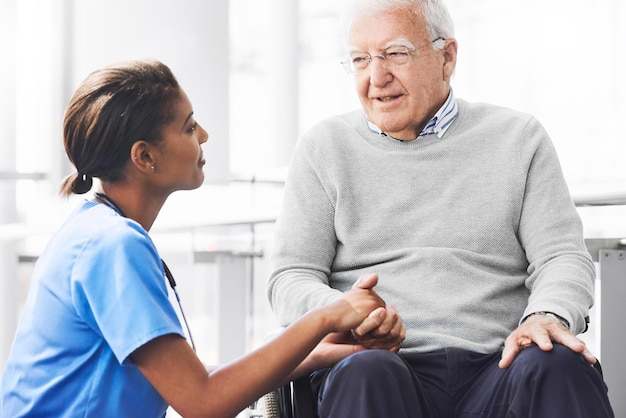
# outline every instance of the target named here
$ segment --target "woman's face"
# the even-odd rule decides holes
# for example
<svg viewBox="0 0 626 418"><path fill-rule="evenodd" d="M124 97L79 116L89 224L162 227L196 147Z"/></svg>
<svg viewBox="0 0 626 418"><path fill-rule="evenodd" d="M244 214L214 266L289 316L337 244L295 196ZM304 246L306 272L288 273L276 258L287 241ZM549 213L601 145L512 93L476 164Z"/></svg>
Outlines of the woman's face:
<svg viewBox="0 0 626 418"><path fill-rule="evenodd" d="M168 193L178 190L184 190L195 189L203 183L204 177L203 167L205 162L201 145L208 140L208 133L194 119L192 106L185 92L181 89L178 99L171 105L174 116L173 120L162 128L161 135L163 139L160 145L159 157L154 166L160 186Z"/></svg>

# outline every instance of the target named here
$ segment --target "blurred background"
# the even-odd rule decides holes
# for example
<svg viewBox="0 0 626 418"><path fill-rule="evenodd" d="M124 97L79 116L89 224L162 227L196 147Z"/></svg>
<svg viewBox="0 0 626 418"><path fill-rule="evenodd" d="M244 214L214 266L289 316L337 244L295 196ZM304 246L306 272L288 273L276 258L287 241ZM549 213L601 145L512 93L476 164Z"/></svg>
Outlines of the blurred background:
<svg viewBox="0 0 626 418"><path fill-rule="evenodd" d="M211 135L204 149L207 160L205 184L198 190L173 194L150 233L177 279L179 292L202 360L209 364L227 361L262 343L277 324L266 301L264 287L269 273L268 258L271 247L273 222L278 214L285 171L298 136L322 118L359 107L351 79L338 63L344 58L344 0L1 0L0 10L0 246L0 370L4 365L19 314L29 286L32 265L53 231L84 196L63 200L57 193L61 179L73 171L64 154L60 130L65 106L72 92L91 71L117 61L140 58L157 58L170 66L193 103L196 118ZM626 79L626 2L615 0L448 0L459 45L458 65L452 85L456 96L467 100L491 102L535 114L551 134L573 195L623 192L626 188L626 140ZM623 205L579 207L587 238L626 237L626 211ZM593 331L585 335L592 348L599 348L599 341Z"/></svg>

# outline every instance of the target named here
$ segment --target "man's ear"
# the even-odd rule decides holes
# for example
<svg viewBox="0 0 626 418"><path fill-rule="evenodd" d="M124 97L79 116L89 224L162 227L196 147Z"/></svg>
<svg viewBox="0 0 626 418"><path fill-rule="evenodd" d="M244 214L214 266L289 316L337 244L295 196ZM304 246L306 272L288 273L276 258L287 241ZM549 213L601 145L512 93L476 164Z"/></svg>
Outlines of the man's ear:
<svg viewBox="0 0 626 418"><path fill-rule="evenodd" d="M456 65L458 45L455 38L450 38L445 40L445 42L443 50L444 54L443 76L444 80L450 80L454 72Z"/></svg>
<svg viewBox="0 0 626 418"><path fill-rule="evenodd" d="M150 144L145 141L141 140L137 141L132 145L130 155L131 159L131 163L138 169L143 172L147 173L155 171L155 160L153 156L154 149Z"/></svg>

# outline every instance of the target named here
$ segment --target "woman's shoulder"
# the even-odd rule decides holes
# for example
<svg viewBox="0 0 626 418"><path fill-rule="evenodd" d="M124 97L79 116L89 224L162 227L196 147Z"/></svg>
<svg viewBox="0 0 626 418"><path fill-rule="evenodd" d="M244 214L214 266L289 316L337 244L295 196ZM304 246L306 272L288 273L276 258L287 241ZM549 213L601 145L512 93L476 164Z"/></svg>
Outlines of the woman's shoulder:
<svg viewBox="0 0 626 418"><path fill-rule="evenodd" d="M108 251L121 248L129 250L138 247L143 247L149 251L156 251L150 237L140 224L131 219L124 217L108 206L94 201L86 201L71 214L55 235L54 241L61 243L66 247L79 247L88 248L92 251Z"/></svg>

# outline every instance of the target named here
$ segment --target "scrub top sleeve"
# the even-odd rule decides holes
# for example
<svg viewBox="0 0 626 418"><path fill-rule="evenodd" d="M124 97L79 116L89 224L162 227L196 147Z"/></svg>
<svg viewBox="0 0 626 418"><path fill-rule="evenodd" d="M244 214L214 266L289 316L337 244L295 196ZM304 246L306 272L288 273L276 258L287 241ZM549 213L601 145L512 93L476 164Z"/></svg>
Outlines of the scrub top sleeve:
<svg viewBox="0 0 626 418"><path fill-rule="evenodd" d="M71 275L72 289L72 299L77 312L93 330L104 338L120 363L127 361L129 355L144 344L157 337L168 334L177 334L184 338L181 324L169 299L161 260L151 240L145 231L132 221L126 220L125 227L115 228L104 236L95 237L86 244L78 256Z"/></svg>

